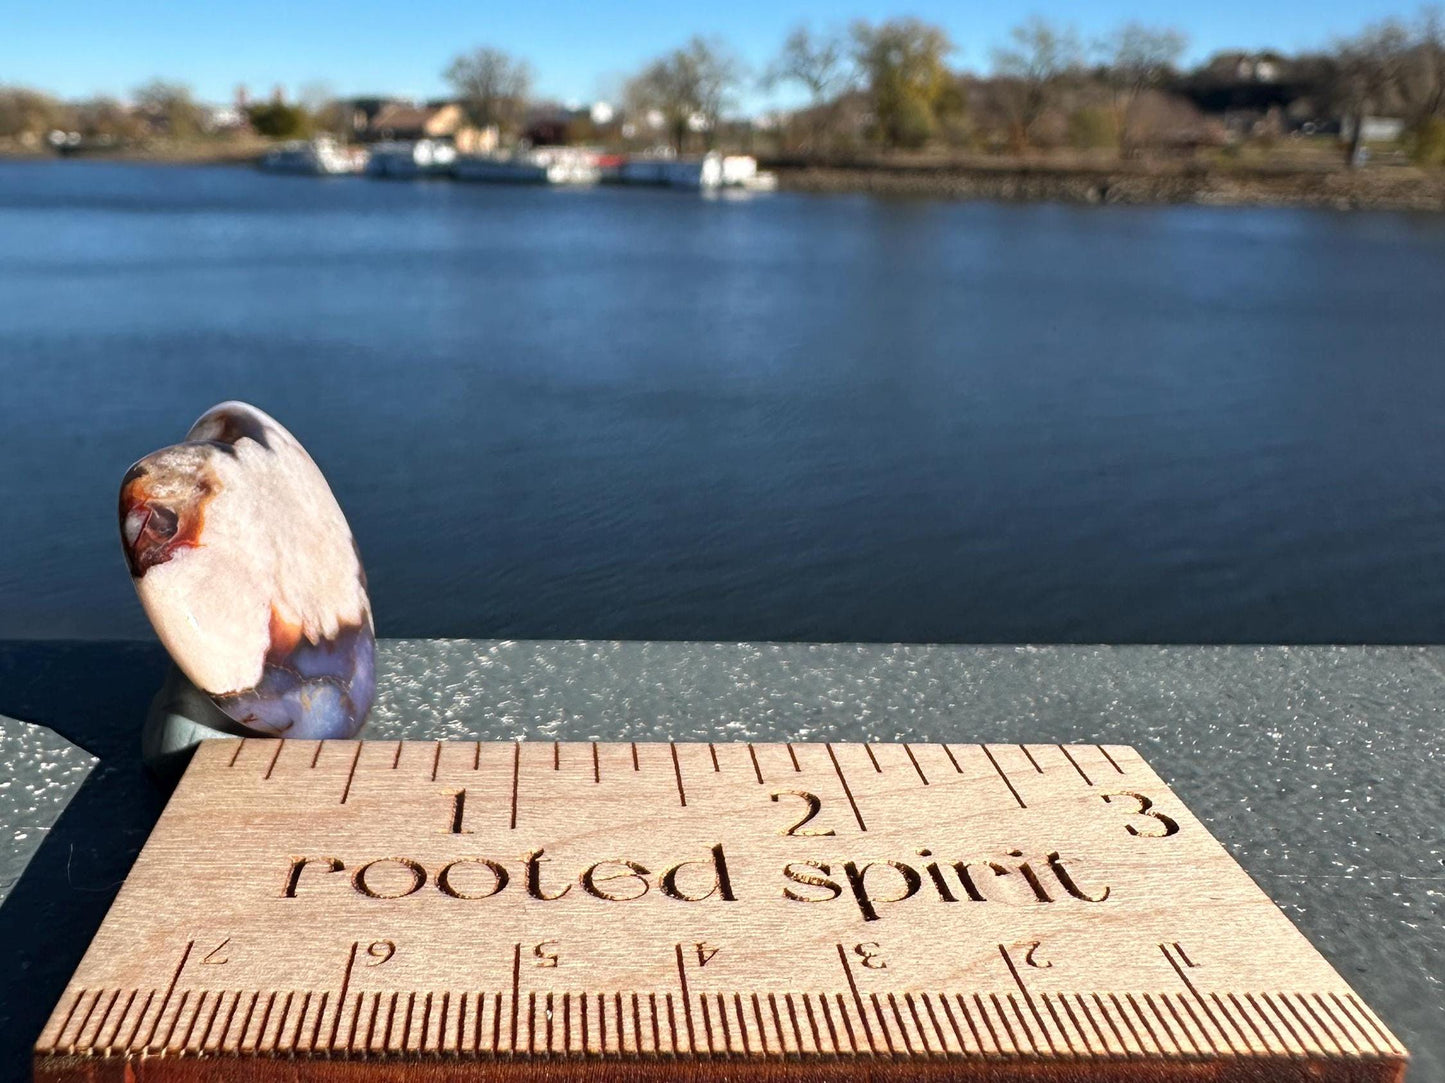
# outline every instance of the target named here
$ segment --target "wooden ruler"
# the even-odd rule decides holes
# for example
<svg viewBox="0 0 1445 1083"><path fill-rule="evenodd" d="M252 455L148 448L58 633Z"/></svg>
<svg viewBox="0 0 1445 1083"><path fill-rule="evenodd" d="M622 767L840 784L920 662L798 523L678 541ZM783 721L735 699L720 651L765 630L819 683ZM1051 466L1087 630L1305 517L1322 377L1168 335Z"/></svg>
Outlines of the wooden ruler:
<svg viewBox="0 0 1445 1083"><path fill-rule="evenodd" d="M1177 1074L1214 1079L1399 1080L1407 1052L1131 748L1113 746L294 742L251 739L202 745L36 1046L37 1080L474 1079L542 1072L549 1079L796 1079L912 1077L1149 1080Z"/></svg>

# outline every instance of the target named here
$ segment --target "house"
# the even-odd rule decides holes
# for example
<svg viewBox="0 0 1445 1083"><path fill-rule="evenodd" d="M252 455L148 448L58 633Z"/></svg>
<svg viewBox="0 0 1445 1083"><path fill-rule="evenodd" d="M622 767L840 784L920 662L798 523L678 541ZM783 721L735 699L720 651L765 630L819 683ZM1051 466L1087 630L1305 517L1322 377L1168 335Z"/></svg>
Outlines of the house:
<svg viewBox="0 0 1445 1083"><path fill-rule="evenodd" d="M1288 59L1281 54L1272 51L1252 52L1229 51L1217 53L1208 60L1202 70L1218 82L1235 84L1260 83L1268 84L1280 82L1284 77L1289 65Z"/></svg>
<svg viewBox="0 0 1445 1083"><path fill-rule="evenodd" d="M1389 143L1399 141L1405 133L1405 122L1403 118L1365 115L1360 122L1360 143ZM1348 143L1354 139L1356 119L1352 116L1345 116L1341 121L1341 138Z"/></svg>
<svg viewBox="0 0 1445 1083"><path fill-rule="evenodd" d="M350 136L359 139L364 137L374 117L384 108L393 103L395 99L380 97L357 97L339 103L346 111L347 122Z"/></svg>
<svg viewBox="0 0 1445 1083"><path fill-rule="evenodd" d="M440 139L452 142L460 153L480 153L496 149L498 134L494 125L483 130L470 123L462 104L452 101L419 102L381 98L357 98L347 103L351 111L351 129L354 137L364 142L399 141L416 141L426 139Z"/></svg>
<svg viewBox="0 0 1445 1083"><path fill-rule="evenodd" d="M243 131L249 127L249 119L243 106L231 104L202 106L202 127L209 132L232 132Z"/></svg>
<svg viewBox="0 0 1445 1083"><path fill-rule="evenodd" d="M1207 115L1217 117L1236 138L1298 130L1315 131L1325 118L1328 95L1328 74L1314 57L1287 58L1277 52L1219 52L1182 80L1178 89Z"/></svg>
<svg viewBox="0 0 1445 1083"><path fill-rule="evenodd" d="M577 103L537 102L529 107L524 118L522 134L523 139L534 146L553 146L606 141L614 133L618 113L608 102L596 101L589 106Z"/></svg>

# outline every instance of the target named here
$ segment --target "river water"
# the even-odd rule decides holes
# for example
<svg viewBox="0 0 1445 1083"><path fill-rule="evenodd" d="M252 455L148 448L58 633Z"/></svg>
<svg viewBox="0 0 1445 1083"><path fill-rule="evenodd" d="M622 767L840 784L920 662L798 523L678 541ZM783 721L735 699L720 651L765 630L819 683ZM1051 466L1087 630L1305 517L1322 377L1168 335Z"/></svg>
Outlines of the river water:
<svg viewBox="0 0 1445 1083"><path fill-rule="evenodd" d="M114 491L130 461L177 438L214 401L244 397L277 416L301 438L329 476L361 542L382 635L1018 641L1445 641L1445 217L1271 209L1063 207L788 195L719 200L666 191L587 191L271 177L244 169L9 162L0 178L0 637L146 637L115 539Z"/></svg>

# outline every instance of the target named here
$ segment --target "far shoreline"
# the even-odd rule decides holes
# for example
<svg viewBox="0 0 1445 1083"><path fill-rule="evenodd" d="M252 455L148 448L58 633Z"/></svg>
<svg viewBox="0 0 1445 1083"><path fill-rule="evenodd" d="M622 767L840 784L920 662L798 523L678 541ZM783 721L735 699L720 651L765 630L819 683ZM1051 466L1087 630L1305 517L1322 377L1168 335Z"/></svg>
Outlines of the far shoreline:
<svg viewBox="0 0 1445 1083"><path fill-rule="evenodd" d="M1445 212L1445 171L1393 165L1369 166L1359 169L1277 166L1258 164L1221 165L1197 162L1053 161L1046 159L979 158L962 159L872 158L821 160L800 157L760 158L760 167L776 174L779 190L815 194L849 194L970 201L1150 206L1180 205ZM72 155L0 150L0 162L106 162L139 165L257 167L267 145L250 144L241 146L164 147Z"/></svg>
<svg viewBox="0 0 1445 1083"><path fill-rule="evenodd" d="M820 163L797 159L773 159L760 164L777 174L780 190L820 193L861 193L881 196L1078 204L1238 206L1445 212L1445 171L1390 165L1356 170L1208 164L1199 162L1062 162L1041 160L906 161L882 159Z"/></svg>

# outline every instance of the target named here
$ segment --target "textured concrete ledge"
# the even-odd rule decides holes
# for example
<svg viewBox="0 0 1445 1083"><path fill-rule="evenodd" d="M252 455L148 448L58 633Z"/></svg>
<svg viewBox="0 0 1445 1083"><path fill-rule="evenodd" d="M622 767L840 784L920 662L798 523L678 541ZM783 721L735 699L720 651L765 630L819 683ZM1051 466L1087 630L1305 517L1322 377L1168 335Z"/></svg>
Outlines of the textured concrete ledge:
<svg viewBox="0 0 1445 1083"><path fill-rule="evenodd" d="M379 698L367 735L379 738L534 739L1104 741L1135 745L1413 1051L1412 1083L1445 1083L1445 726L1445 650L1434 648L973 647L448 641L404 640L381 645ZM69 975L164 800L139 770L136 753L141 719L167 668L160 648L144 644L0 643L0 712L48 725L102 759L0 911L0 936L19 950L19 965L0 976L0 1076L9 1076Z"/></svg>
<svg viewBox="0 0 1445 1083"><path fill-rule="evenodd" d="M53 730L0 716L0 841L0 905L4 901L44 839L96 762L95 758L59 736Z"/></svg>

